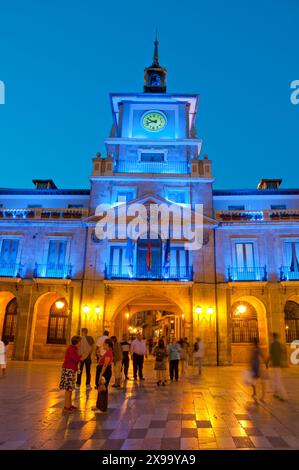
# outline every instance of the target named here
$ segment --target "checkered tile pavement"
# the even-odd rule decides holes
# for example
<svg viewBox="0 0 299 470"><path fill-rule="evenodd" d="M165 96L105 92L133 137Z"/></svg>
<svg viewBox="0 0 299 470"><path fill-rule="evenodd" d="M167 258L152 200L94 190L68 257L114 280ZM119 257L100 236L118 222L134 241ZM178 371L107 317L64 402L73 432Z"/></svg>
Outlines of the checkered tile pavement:
<svg viewBox="0 0 299 470"><path fill-rule="evenodd" d="M29 363L11 362L8 369L8 376L0 381L0 449L103 449L107 450L122 449L168 450L181 449L185 450L210 449L299 449L299 367L283 370L284 380L289 393L289 402L281 402L273 398L269 387L266 403L255 404L252 400L250 390L241 380L242 369L238 367L205 368L200 379L190 367L186 376L177 383L168 383L166 387L157 387L153 370L153 363L150 359L145 366L145 382L130 381L120 389L110 388L108 414L95 414L91 409L96 399L96 390L86 391L84 384L75 394L75 404L79 407L79 411L67 416L62 413L63 401L63 392L57 389L60 373L60 364L47 362L33 362Z"/></svg>

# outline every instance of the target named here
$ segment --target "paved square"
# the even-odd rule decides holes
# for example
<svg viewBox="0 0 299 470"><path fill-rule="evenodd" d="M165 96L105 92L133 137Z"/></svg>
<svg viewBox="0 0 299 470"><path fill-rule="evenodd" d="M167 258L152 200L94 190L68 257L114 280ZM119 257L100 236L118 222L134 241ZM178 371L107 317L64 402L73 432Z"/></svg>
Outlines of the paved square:
<svg viewBox="0 0 299 470"><path fill-rule="evenodd" d="M200 379L190 367L186 376L177 383L168 383L166 387L156 387L152 359L145 362L145 382L128 381L121 389L110 389L108 414L95 414L91 409L96 400L96 390L86 390L84 384L74 395L79 411L67 416L62 413L64 393L58 389L61 364L47 361L21 362L9 362L7 377L0 380L0 449L44 449L87 450L104 449L108 450L123 449L167 450L182 449L299 449L299 366L283 370L283 377L289 396L288 402L282 402L272 397L270 382L265 403L255 404L251 397L251 389L242 382L242 367L205 367ZM94 364L92 372L94 378Z"/></svg>

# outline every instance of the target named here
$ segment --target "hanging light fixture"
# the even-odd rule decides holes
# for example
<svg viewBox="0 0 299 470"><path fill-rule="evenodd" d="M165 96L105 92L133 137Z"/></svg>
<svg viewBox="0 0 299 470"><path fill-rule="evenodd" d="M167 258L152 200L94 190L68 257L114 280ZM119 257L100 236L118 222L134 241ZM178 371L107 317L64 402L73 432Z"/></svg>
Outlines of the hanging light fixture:
<svg viewBox="0 0 299 470"><path fill-rule="evenodd" d="M64 308L65 304L66 303L62 300L57 300L55 303L55 307L60 310Z"/></svg>

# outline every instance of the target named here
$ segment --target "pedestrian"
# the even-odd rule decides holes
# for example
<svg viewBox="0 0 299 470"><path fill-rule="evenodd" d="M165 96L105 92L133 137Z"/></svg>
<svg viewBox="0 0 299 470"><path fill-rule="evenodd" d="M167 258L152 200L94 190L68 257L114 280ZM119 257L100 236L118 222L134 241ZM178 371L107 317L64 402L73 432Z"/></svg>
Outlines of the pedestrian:
<svg viewBox="0 0 299 470"><path fill-rule="evenodd" d="M133 362L133 369L134 379L136 382L137 378L137 372L139 376L140 381L141 380L145 380L143 376L143 371L144 357L148 358L147 357L147 351L145 342L142 338L142 337L141 333L138 333L136 339L133 340L131 346L131 354Z"/></svg>
<svg viewBox="0 0 299 470"><path fill-rule="evenodd" d="M92 336L88 336L88 328L82 328L81 333L81 341L79 349L78 348L79 355L88 355L84 361L80 361L80 370L77 374L76 388L80 388L81 384L82 376L83 369L85 364L86 374L86 390L91 388L90 381L91 383L91 365L92 361L91 356L94 345L94 340Z"/></svg>
<svg viewBox="0 0 299 470"><path fill-rule="evenodd" d="M172 382L174 377L176 382L177 380L178 382L179 374L179 369L180 351L181 349L179 344L174 337L173 337L169 346L169 367L170 379Z"/></svg>
<svg viewBox="0 0 299 470"><path fill-rule="evenodd" d="M4 339L2 342L0 339L0 366L2 370L2 374L0 377L4 378L6 375L7 354L7 347L9 343L7 339Z"/></svg>
<svg viewBox="0 0 299 470"><path fill-rule="evenodd" d="M122 360L123 356L122 351L122 347L120 343L118 341L116 336L111 336L111 340L113 344L113 370L115 383L111 386L118 389L121 385L121 376Z"/></svg>
<svg viewBox="0 0 299 470"><path fill-rule="evenodd" d="M96 355L98 366L97 364L96 370L95 385L95 389L97 389L98 385L100 372L99 369L99 359L104 355L105 351L104 344L107 339L109 339L109 331L105 330L103 333L103 335L97 338L95 345L96 345Z"/></svg>
<svg viewBox="0 0 299 470"><path fill-rule="evenodd" d="M78 370L80 361L84 361L87 356L80 356L78 350L80 346L81 340L81 336L73 336L71 340L71 345L67 349L65 353L65 358L62 366L62 370L60 383L59 388L65 390L65 402L63 412L74 412L78 408L72 405L72 392L75 387L76 373Z"/></svg>
<svg viewBox="0 0 299 470"><path fill-rule="evenodd" d="M153 340L151 337L148 342L149 348L149 353L151 356L153 349Z"/></svg>
<svg viewBox="0 0 299 470"><path fill-rule="evenodd" d="M103 344L104 354L100 357L98 367L99 365L99 372L98 381L96 386L99 390L98 389L98 394L96 406L91 409L96 413L100 413L102 411L107 411L108 401L108 388L109 384L112 374L113 352L113 345L112 341L108 337ZM103 405L103 387L104 389L105 395L104 399L105 403Z"/></svg>
<svg viewBox="0 0 299 470"><path fill-rule="evenodd" d="M127 335L125 334L124 334L122 339L120 342L122 349L122 369L124 372L125 380L130 380L128 376L129 364L130 360L129 357L130 347L130 343L127 339Z"/></svg>
<svg viewBox="0 0 299 470"><path fill-rule="evenodd" d="M194 343L193 354L194 364L198 369L198 374L201 375L202 371L202 362L204 354L204 345L200 338L196 338L196 342Z"/></svg>
<svg viewBox="0 0 299 470"><path fill-rule="evenodd" d="M266 390L266 372L262 368L263 362L267 367L267 362L259 346L259 342L257 338L254 338L253 343L253 348L251 360L251 371L252 381L251 385L253 390L252 398L256 401L254 402L258 402L257 395L257 387L260 383L262 392L260 400L264 402Z"/></svg>
<svg viewBox="0 0 299 470"><path fill-rule="evenodd" d="M183 376L184 376L188 366L188 346L189 346L188 342L185 341L185 339L181 339L179 343L181 348L180 353L181 374Z"/></svg>
<svg viewBox="0 0 299 470"><path fill-rule="evenodd" d="M154 348L153 354L155 358L155 363L154 370L156 370L157 380L157 386L161 386L159 385L165 386L166 384L166 370L167 356L168 356L166 347L164 342L162 338L161 337L158 343L158 344L155 349Z"/></svg>
<svg viewBox="0 0 299 470"><path fill-rule="evenodd" d="M283 349L282 345L279 340L279 335L276 333L272 333L273 340L270 346L270 352L269 357L267 363L268 364L270 363L272 367L272 371L271 371L274 395L274 397L279 399L283 401L287 400L287 394L283 383L281 374L281 370L283 363Z"/></svg>

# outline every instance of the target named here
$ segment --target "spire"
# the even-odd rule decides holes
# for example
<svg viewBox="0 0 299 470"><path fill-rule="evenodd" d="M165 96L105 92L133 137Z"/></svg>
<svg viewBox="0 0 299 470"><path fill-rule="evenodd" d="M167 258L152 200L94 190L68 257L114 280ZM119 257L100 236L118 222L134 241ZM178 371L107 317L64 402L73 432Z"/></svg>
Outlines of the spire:
<svg viewBox="0 0 299 470"><path fill-rule="evenodd" d="M145 68L144 73L144 92L153 93L166 93L166 79L167 69L159 65L159 56L158 47L159 43L157 29L156 31L156 35L154 43L154 50L153 61L150 66Z"/></svg>
<svg viewBox="0 0 299 470"><path fill-rule="evenodd" d="M152 66L156 67L160 67L159 62L159 58L158 47L159 43L158 38L158 33L156 28L156 36L154 44L154 51L153 62Z"/></svg>

